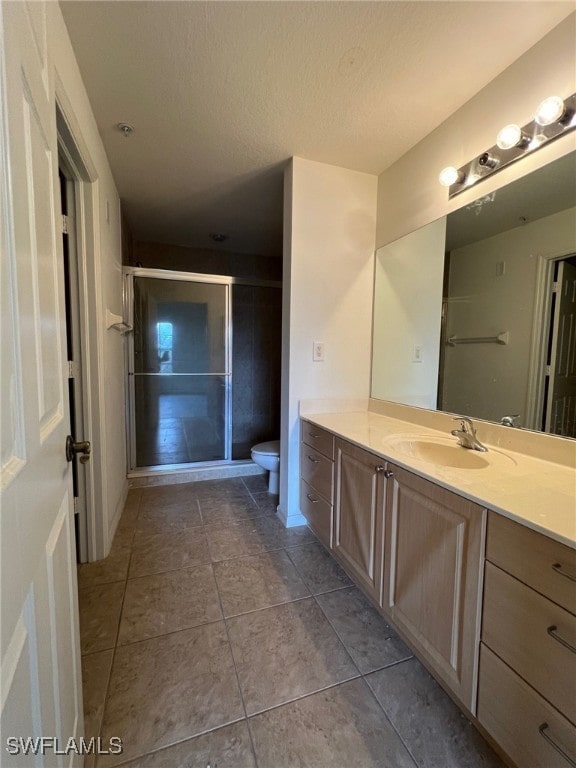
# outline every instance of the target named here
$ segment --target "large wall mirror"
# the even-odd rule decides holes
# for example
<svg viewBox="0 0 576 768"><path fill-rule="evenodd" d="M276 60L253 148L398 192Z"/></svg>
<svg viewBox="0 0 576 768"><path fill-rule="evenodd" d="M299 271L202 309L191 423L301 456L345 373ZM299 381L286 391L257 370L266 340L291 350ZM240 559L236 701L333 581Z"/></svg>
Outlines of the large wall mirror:
<svg viewBox="0 0 576 768"><path fill-rule="evenodd" d="M576 151L414 232L376 251L371 397L500 422L505 417L513 417L515 426L576 438Z"/></svg>

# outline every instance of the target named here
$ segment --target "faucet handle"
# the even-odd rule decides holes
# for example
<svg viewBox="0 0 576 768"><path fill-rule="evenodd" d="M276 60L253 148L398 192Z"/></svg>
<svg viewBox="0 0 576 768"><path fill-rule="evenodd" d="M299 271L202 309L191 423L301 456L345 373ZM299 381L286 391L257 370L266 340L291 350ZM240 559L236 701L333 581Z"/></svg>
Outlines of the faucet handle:
<svg viewBox="0 0 576 768"><path fill-rule="evenodd" d="M466 427L469 427L470 434L474 435L476 434L476 430L471 419L465 416L456 416L451 419L460 422L461 428L464 432L468 431Z"/></svg>

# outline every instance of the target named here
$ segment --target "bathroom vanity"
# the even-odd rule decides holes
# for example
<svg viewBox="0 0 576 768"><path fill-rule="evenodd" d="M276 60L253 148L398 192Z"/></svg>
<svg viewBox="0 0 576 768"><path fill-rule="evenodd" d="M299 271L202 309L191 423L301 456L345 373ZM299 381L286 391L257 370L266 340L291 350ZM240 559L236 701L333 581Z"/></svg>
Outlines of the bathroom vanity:
<svg viewBox="0 0 576 768"><path fill-rule="evenodd" d="M487 454L461 449L451 435L368 411L306 415L301 421L301 510L319 539L454 699L518 768L565 768L576 765L576 512L574 508L575 470L489 445ZM511 493L523 486L524 494Z"/></svg>

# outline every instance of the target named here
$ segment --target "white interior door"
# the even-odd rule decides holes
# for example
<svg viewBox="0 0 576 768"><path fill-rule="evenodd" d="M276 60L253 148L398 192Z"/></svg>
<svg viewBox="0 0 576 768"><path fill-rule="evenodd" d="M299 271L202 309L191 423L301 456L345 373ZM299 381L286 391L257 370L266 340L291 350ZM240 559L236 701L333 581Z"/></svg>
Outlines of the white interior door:
<svg viewBox="0 0 576 768"><path fill-rule="evenodd" d="M57 220L59 210L56 121L53 78L47 58L45 3L24 1L3 3L0 7L0 112L2 116L0 153L2 273L1 500L0 518L1 550L1 764L10 768L81 764L74 750L64 756L45 743L42 755L10 754L6 738L57 737L60 752L70 737L78 738L82 727L76 570L70 466L66 462L64 446L69 429L65 356L65 322L61 241Z"/></svg>
<svg viewBox="0 0 576 768"><path fill-rule="evenodd" d="M576 437L576 266L563 260L559 265L557 281L558 287L554 314L549 386L546 416L546 431L569 437Z"/></svg>

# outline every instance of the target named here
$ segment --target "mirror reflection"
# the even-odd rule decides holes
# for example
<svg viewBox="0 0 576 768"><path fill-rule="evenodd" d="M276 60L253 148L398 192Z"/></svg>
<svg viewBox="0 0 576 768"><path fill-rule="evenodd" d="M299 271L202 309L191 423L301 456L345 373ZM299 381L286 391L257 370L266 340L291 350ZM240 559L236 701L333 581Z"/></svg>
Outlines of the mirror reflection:
<svg viewBox="0 0 576 768"><path fill-rule="evenodd" d="M372 385L372 397L482 418L576 438L576 153L572 153L517 181L381 249L376 252Z"/></svg>

